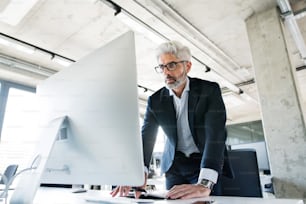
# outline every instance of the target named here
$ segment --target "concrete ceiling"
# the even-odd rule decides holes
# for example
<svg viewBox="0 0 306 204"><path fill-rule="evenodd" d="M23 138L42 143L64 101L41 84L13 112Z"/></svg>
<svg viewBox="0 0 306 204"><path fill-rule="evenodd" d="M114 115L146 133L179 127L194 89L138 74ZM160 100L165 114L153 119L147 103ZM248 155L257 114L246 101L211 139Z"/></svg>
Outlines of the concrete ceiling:
<svg viewBox="0 0 306 204"><path fill-rule="evenodd" d="M29 63L37 69L44 68L52 73L66 68L50 59L55 55L65 58L72 61L77 61L113 39L131 29L135 30L136 38L136 50L139 85L153 91L163 86L163 82L160 76L156 74L153 68L156 64L154 50L160 40L171 39L179 40L190 46L194 55L191 76L219 82L223 90L223 97L226 104L228 115L228 123L246 122L260 119L260 106L258 102L257 91L253 70L251 54L245 22L246 19L255 14L277 6L276 0L188 0L113 0L117 7L104 0L30 0L26 1L10 0L3 0L0 4L0 31L2 35L20 41L36 48L35 52L31 54L25 53L14 48L0 43L0 57L23 63ZM47 76L18 69L0 62L0 78L6 80L32 86L36 85ZM292 59L292 63L295 68L305 66L300 58L300 54L290 35L288 33L289 50ZM306 97L305 91L306 70L296 71L297 80L305 103ZM146 30L139 30L134 26L127 25L122 14L127 14L143 26ZM306 0L290 0L292 8L297 11L306 10ZM306 17L300 17L297 21L305 41L306 41ZM232 84L236 88L243 90L252 100L244 98L227 85ZM145 104L146 97L153 92L148 91L140 95L143 111ZM148 29L154 31L156 38L147 33ZM115 16L115 10L121 7L121 14ZM211 68L211 72L205 72L207 67Z"/></svg>

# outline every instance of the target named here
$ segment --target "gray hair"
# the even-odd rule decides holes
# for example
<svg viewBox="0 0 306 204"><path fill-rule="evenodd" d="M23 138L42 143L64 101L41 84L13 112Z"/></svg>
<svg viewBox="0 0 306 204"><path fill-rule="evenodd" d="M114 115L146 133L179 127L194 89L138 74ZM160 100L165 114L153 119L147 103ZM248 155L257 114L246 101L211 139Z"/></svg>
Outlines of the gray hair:
<svg viewBox="0 0 306 204"><path fill-rule="evenodd" d="M156 54L157 60L158 62L160 57L162 54L173 54L177 58L181 60L191 61L191 54L190 49L186 46L182 45L180 42L176 41L171 41L163 43L161 45L160 44L156 50Z"/></svg>

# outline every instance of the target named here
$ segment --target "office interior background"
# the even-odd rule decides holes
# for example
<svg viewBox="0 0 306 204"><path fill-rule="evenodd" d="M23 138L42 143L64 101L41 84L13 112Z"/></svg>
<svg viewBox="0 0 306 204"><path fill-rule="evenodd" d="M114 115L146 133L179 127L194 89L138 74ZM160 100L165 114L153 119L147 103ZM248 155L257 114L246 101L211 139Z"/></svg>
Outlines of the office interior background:
<svg viewBox="0 0 306 204"><path fill-rule="evenodd" d="M273 193L278 197L306 198L306 176L304 168L306 161L305 145L306 141L305 126L306 86L306 16L306 0L261 0L217 0L213 1L203 0L71 0L30 0L26 1L4 0L0 2L0 115L0 173L10 164L18 162L20 170L25 167L38 138L36 128L39 114L35 97L36 86L45 79L62 70L129 30L134 30L136 37L136 55L137 63L140 119L143 117L148 96L163 86L163 79L153 70L157 63L154 50L158 44L167 40L178 40L190 47L193 56L190 76L218 82L222 90L222 95L227 109L228 147L244 144L248 145L264 143L263 150L269 160L269 166L263 173L271 177L274 185ZM157 156L162 150L164 138L161 131L155 151Z"/></svg>

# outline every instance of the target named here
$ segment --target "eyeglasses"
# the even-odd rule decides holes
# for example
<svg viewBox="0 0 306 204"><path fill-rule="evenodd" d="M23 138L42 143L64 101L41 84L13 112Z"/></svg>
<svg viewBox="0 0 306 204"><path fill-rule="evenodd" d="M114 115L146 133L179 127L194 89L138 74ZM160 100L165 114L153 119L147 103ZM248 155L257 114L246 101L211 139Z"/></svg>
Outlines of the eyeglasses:
<svg viewBox="0 0 306 204"><path fill-rule="evenodd" d="M166 67L168 71L172 71L176 69L177 68L177 64L180 63L184 63L188 61L177 61L179 62L172 61L174 62L170 62L166 64L165 65L161 64L155 67L154 67L156 72L159 73L163 73L163 72Z"/></svg>

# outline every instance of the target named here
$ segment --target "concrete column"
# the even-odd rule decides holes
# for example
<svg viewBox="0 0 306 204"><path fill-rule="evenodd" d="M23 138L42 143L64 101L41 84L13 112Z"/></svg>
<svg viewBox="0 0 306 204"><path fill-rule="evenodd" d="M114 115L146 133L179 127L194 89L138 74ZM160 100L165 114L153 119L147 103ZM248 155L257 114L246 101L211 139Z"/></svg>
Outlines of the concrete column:
<svg viewBox="0 0 306 204"><path fill-rule="evenodd" d="M291 66L288 55L281 22L280 16L276 8L255 15L249 18L246 22L252 54L255 73L255 81L257 85L259 95L263 126L270 160L271 171L273 178L273 184L276 198L306 198L306 131L295 83Z"/></svg>

